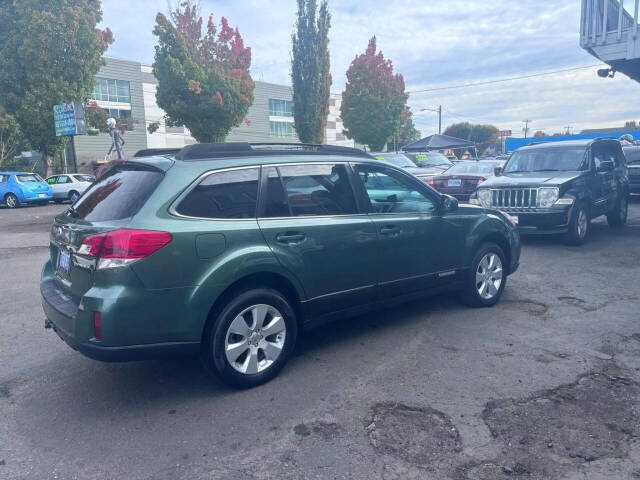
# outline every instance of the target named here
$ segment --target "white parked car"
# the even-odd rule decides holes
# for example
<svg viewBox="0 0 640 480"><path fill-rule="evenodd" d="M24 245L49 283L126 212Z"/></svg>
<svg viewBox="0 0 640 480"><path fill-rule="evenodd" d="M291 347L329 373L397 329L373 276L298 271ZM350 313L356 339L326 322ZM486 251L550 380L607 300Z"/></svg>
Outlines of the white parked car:
<svg viewBox="0 0 640 480"><path fill-rule="evenodd" d="M96 180L94 176L82 174L62 174L60 175L54 175L46 179L47 184L52 188L53 196L53 200L58 203L68 200L73 204L85 190Z"/></svg>

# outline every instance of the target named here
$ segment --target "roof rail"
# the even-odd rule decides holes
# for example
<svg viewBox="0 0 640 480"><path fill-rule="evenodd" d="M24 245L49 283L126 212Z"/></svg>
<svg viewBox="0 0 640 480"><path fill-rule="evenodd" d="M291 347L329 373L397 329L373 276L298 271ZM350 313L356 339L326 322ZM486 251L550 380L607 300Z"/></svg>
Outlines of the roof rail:
<svg viewBox="0 0 640 480"><path fill-rule="evenodd" d="M353 148L320 144L294 143L264 142L251 143L247 142L228 142L224 143L202 143L185 146L175 155L176 159L185 161L240 156L288 155L304 154L311 155L327 154L332 155L341 155L371 158L369 154L361 150Z"/></svg>
<svg viewBox="0 0 640 480"><path fill-rule="evenodd" d="M132 157L138 158L143 157L156 156L173 155L178 153L182 148L146 148L148 149L143 149L136 152Z"/></svg>

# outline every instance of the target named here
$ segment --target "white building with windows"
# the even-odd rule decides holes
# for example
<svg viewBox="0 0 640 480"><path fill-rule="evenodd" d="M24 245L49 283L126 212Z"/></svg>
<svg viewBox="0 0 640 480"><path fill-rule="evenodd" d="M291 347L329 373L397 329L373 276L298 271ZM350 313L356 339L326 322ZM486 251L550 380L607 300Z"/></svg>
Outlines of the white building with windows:
<svg viewBox="0 0 640 480"><path fill-rule="evenodd" d="M106 58L106 64L98 73L92 99L112 117L127 125L124 137L125 143L124 149L127 156L132 156L136 151L147 148L178 148L196 142L185 127L173 127L166 125L164 119L165 113L156 103L157 82L150 66L118 59ZM292 93L291 86L255 81L254 101L248 112L245 122L233 129L227 137L227 141L266 142L299 142L294 127ZM103 160L110 146L110 138L106 133L93 136L79 136L74 139L78 166L87 166L93 162ZM325 133L325 143L344 146L354 146L353 141L346 139L342 133L343 125L340 116L341 94L331 94L330 107ZM149 133L148 126L155 123L159 124L155 133Z"/></svg>

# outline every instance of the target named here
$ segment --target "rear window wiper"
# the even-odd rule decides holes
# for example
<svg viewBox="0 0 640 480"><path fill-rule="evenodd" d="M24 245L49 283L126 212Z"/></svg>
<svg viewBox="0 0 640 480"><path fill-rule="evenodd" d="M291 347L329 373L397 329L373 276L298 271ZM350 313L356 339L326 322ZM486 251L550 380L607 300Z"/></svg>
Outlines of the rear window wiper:
<svg viewBox="0 0 640 480"><path fill-rule="evenodd" d="M72 206L69 206L67 210L67 215L71 217L76 218L80 215L79 214L75 209L72 204Z"/></svg>

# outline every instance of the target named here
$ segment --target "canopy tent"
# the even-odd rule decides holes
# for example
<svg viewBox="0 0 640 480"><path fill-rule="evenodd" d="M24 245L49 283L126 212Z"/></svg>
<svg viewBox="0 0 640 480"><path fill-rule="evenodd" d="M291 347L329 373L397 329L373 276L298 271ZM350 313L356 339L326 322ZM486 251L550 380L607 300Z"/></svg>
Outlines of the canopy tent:
<svg viewBox="0 0 640 480"><path fill-rule="evenodd" d="M415 152L433 150L456 149L460 148L475 147L474 143L469 141L445 135L434 134L404 146L401 150L408 152Z"/></svg>

